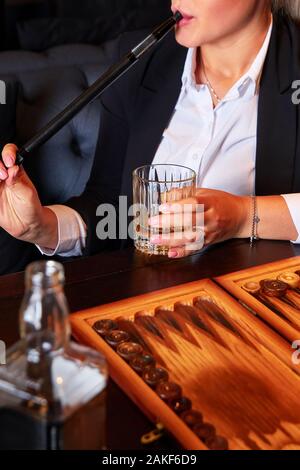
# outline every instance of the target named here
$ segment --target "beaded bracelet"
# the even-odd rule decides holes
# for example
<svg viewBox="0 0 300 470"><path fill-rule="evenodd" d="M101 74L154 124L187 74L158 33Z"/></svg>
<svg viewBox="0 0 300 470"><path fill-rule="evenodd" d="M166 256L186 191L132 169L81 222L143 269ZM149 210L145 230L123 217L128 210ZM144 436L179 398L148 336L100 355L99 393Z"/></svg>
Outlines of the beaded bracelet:
<svg viewBox="0 0 300 470"><path fill-rule="evenodd" d="M252 227L250 239L250 246L252 247L255 241L259 240L258 233L257 234L258 224L260 222L260 218L258 216L257 204L257 200L256 196L251 196L253 207L253 213L252 211L253 216L252 223Z"/></svg>

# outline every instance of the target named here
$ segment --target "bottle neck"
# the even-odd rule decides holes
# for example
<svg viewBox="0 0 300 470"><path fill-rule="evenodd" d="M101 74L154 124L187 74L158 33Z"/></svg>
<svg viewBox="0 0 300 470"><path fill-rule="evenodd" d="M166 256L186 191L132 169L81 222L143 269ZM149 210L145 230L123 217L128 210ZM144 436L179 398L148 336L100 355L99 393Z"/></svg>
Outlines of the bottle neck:
<svg viewBox="0 0 300 470"><path fill-rule="evenodd" d="M70 339L70 326L68 318L68 307L64 292L64 271L61 264L52 261L32 263L26 270L26 290L20 313L20 333L26 344L28 355L28 360L39 362L40 358L54 351L65 348Z"/></svg>

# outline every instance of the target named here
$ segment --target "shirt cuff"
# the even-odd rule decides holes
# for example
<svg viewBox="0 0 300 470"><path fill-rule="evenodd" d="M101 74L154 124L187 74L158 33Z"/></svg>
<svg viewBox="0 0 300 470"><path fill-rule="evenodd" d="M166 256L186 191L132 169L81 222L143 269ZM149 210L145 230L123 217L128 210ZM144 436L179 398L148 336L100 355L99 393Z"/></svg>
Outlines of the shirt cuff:
<svg viewBox="0 0 300 470"><path fill-rule="evenodd" d="M291 242L294 243L300 243L300 193L295 193L297 194L290 194L282 195L282 196L285 200L291 215L293 221L295 226L298 233L298 238L295 240Z"/></svg>
<svg viewBox="0 0 300 470"><path fill-rule="evenodd" d="M53 250L36 245L39 250L43 255L50 256L58 255L64 257L81 256L86 245L87 231L86 225L80 215L73 209L63 205L52 205L47 207L54 212L58 221L58 243L55 249Z"/></svg>

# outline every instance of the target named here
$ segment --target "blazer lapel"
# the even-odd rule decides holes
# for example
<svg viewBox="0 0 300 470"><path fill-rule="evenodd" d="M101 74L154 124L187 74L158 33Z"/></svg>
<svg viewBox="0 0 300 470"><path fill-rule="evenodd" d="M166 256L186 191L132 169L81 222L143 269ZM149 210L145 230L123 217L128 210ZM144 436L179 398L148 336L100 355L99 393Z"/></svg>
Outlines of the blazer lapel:
<svg viewBox="0 0 300 470"><path fill-rule="evenodd" d="M170 36L165 39L160 48L153 56L141 83L133 114L131 131L123 173L121 194L128 196L131 204L132 192L132 173L135 168L144 165L151 164L161 140L163 133L171 118L181 90L181 79L187 53L187 49L182 47L177 44L173 36Z"/></svg>
<svg viewBox="0 0 300 470"><path fill-rule="evenodd" d="M293 91L291 85L298 75L295 69L296 60L295 55L295 48L296 38L292 39L295 33L289 29L294 27L283 18L275 19L268 55L266 60L262 77L259 103L258 118L257 141L256 170L256 195L272 195L292 192L295 167L297 140L298 114L297 106L292 103L292 95Z"/></svg>

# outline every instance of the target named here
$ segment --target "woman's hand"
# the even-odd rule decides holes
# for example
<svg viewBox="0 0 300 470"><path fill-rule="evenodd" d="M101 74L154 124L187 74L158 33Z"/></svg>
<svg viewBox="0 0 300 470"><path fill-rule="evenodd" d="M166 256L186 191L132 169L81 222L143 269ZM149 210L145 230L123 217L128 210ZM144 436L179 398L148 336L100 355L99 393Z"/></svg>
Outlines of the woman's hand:
<svg viewBox="0 0 300 470"><path fill-rule="evenodd" d="M57 230L57 220L55 214L49 209L43 207L40 201L36 190L23 168L15 165L17 148L14 144L9 144L4 147L2 154L3 162L0 162L0 226L11 235L16 238L24 241L39 244L46 247L56 246L58 237Z"/></svg>
<svg viewBox="0 0 300 470"><path fill-rule="evenodd" d="M152 227L161 232L167 232L169 227L178 227L180 221L184 226L181 233L175 231L169 234L154 236L150 239L152 243L169 247L168 257L173 258L180 258L191 254L199 250L205 246L233 238L244 238L250 236L251 226L251 198L246 196L237 196L221 191L205 189L198 189L194 198L185 199L169 205L164 203L161 207L161 215L150 218L149 222ZM188 226L193 227L193 231L189 229ZM183 224L182 221L188 221Z"/></svg>

